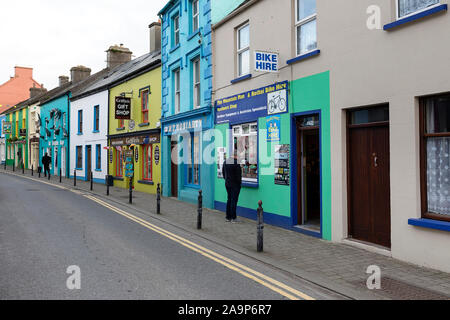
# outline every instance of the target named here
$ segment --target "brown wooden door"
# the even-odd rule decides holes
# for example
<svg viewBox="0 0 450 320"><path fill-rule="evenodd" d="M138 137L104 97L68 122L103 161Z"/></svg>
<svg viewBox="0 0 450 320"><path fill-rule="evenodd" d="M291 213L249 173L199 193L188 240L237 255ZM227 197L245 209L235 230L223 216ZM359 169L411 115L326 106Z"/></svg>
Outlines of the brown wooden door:
<svg viewBox="0 0 450 320"><path fill-rule="evenodd" d="M177 159L172 159L171 164L171 196L174 197L178 197L178 168ZM176 147L177 149L177 143L172 141L171 145L172 157L173 157L178 154Z"/></svg>
<svg viewBox="0 0 450 320"><path fill-rule="evenodd" d="M90 181L90 177L92 168L91 162L92 164L91 157L91 148L92 147L88 146L86 152L87 159L85 160L87 161L86 166L86 177L87 181Z"/></svg>
<svg viewBox="0 0 450 320"><path fill-rule="evenodd" d="M390 169L389 136L389 127L387 123L386 125L365 126L349 128L349 218L349 232L352 237L356 239L384 246L390 248L391 244L390 192Z"/></svg>

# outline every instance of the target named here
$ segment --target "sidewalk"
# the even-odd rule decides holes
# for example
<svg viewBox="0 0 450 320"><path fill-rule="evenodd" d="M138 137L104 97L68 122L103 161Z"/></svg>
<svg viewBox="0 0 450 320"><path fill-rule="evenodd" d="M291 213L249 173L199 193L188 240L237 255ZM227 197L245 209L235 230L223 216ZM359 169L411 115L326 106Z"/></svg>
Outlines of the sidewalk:
<svg viewBox="0 0 450 320"><path fill-rule="evenodd" d="M355 299L397 299L402 300L417 299L421 300L442 299L450 299L450 274L420 267L350 246L321 240L288 230L268 225L264 228L264 253L256 253L256 222L243 218L239 218L240 222L235 224L226 223L224 213L203 208L203 230L197 230L197 206L170 198L161 198L161 215L156 215L156 196L133 191L133 205L128 204L129 195L127 190L110 186L110 196L106 197L106 185L94 184L93 193L103 198L129 206L145 214L170 223L190 232L285 271ZM382 270L382 290L368 290L366 286L368 275L366 271L369 265L378 265ZM76 189L90 192L90 182L77 181ZM73 188L73 179L61 178L64 186ZM51 177L50 183L59 184L59 177ZM16 170L14 174L21 176L23 170ZM31 173L27 170L24 175L31 178ZM8 167L7 172L13 174L11 167ZM0 173L4 174L4 167L1 167ZM40 177L44 181L49 182L46 178ZM38 179L36 172L33 178Z"/></svg>

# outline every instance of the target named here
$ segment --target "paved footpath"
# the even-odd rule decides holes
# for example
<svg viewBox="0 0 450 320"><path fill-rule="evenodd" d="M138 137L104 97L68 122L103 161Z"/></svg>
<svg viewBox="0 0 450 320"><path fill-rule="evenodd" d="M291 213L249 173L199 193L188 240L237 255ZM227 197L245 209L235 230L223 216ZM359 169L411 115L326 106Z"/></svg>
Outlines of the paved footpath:
<svg viewBox="0 0 450 320"><path fill-rule="evenodd" d="M156 215L156 196L139 192L133 192L133 205L128 205L129 195L128 190L110 186L110 195L106 197L106 185L94 184L91 192L89 182L77 181L76 188L72 179L62 178L62 185L92 193L105 200L122 204L147 215L152 218L160 220L241 253L279 269L316 284L338 292L354 299L387 299L406 300L417 299L421 300L442 299L450 299L450 274L426 268L423 268L375 253L370 252L344 244L333 243L311 237L292 231L268 225L264 228L264 253L258 253L256 249L256 221L240 218L238 224L225 223L224 213L215 210L203 209L203 230L197 230L197 205L182 202L172 198L161 198L161 215ZM380 267L382 273L381 290L369 290L366 285L369 275L365 272L371 264ZM13 174L39 180L36 173L31 178L31 171L26 171L24 175L20 169L13 173L10 166L6 171L1 167L0 174ZM41 177L42 181L59 184L59 177L51 177L50 181Z"/></svg>

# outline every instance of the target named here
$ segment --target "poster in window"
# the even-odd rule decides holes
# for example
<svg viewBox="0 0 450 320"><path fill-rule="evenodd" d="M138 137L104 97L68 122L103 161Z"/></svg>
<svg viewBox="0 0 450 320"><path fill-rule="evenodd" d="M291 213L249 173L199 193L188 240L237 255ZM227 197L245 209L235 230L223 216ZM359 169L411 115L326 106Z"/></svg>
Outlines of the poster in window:
<svg viewBox="0 0 450 320"><path fill-rule="evenodd" d="M273 142L280 141L280 137L281 117L279 116L271 116L266 118L267 126L267 141L269 142Z"/></svg>
<svg viewBox="0 0 450 320"><path fill-rule="evenodd" d="M289 158L290 150L290 145L275 145L275 157L274 155L275 162L275 184L289 186L290 184L290 156Z"/></svg>
<svg viewBox="0 0 450 320"><path fill-rule="evenodd" d="M220 178L224 178L223 175L222 171L224 162L226 161L226 148L224 147L220 147L218 148L217 149L217 168L218 172L217 172L219 180Z"/></svg>
<svg viewBox="0 0 450 320"><path fill-rule="evenodd" d="M157 165L159 164L160 156L160 151L158 146L156 146L154 152L154 157L156 166Z"/></svg>
<svg viewBox="0 0 450 320"><path fill-rule="evenodd" d="M124 152L125 168L125 176L128 178L133 178L134 174L134 164L133 162L134 154L133 150L127 150Z"/></svg>

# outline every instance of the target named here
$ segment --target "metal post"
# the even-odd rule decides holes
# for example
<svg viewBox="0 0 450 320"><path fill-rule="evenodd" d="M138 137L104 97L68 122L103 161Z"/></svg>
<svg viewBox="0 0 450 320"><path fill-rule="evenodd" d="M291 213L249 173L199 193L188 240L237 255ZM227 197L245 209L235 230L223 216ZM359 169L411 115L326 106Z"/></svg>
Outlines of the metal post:
<svg viewBox="0 0 450 320"><path fill-rule="evenodd" d="M258 204L259 204L259 206L257 210L257 217L258 221L257 228L257 251L259 252L263 252L263 228L264 230L263 214L262 201L260 200Z"/></svg>
<svg viewBox="0 0 450 320"><path fill-rule="evenodd" d="M5 172L7 169L7 160L5 156L5 161L4 166Z"/></svg>
<svg viewBox="0 0 450 320"><path fill-rule="evenodd" d="M129 204L132 204L132 178L130 178L129 181Z"/></svg>
<svg viewBox="0 0 450 320"><path fill-rule="evenodd" d="M23 162L22 165L22 173L25 174L25 167Z"/></svg>
<svg viewBox="0 0 450 320"><path fill-rule="evenodd" d="M202 206L203 208L202 201L202 190L199 190L198 203L198 212L197 225L197 229L200 230L202 229Z"/></svg>
<svg viewBox="0 0 450 320"><path fill-rule="evenodd" d="M106 193L108 197L110 193L109 186L110 188L109 181L109 175L106 175L106 181L107 193Z"/></svg>
<svg viewBox="0 0 450 320"><path fill-rule="evenodd" d="M91 172L90 175L90 190L93 191L93 172Z"/></svg>
<svg viewBox="0 0 450 320"><path fill-rule="evenodd" d="M59 182L62 183L62 171L60 167L59 172Z"/></svg>
<svg viewBox="0 0 450 320"><path fill-rule="evenodd" d="M74 170L74 186L76 186L76 170Z"/></svg>
<svg viewBox="0 0 450 320"><path fill-rule="evenodd" d="M15 172L15 164L13 160L13 166L12 164L13 172Z"/></svg>
<svg viewBox="0 0 450 320"><path fill-rule="evenodd" d="M31 176L34 176L34 165L32 165L31 170Z"/></svg>
<svg viewBox="0 0 450 320"><path fill-rule="evenodd" d="M48 175L48 180L50 180L51 175L49 170Z"/></svg>
<svg viewBox="0 0 450 320"><path fill-rule="evenodd" d="M161 213L160 210L161 192L160 183L158 183L157 186L157 214L160 214Z"/></svg>
<svg viewBox="0 0 450 320"><path fill-rule="evenodd" d="M38 167L38 175L40 179L41 177L41 169L40 171Z"/></svg>

